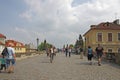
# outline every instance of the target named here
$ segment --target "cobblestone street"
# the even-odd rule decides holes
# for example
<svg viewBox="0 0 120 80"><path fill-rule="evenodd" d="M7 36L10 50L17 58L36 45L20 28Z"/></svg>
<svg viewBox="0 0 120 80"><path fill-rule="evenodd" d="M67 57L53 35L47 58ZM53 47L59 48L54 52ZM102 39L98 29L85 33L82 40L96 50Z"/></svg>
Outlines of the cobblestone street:
<svg viewBox="0 0 120 80"><path fill-rule="evenodd" d="M98 62L94 60L93 63L93 65L89 65L89 64L86 57L85 57L82 59L81 60L79 55L73 55L69 58L68 56L67 59L63 53L58 53L55 57L53 63L50 63L49 58L44 54L33 57L27 58L28 59L18 60L15 67L15 72L10 74L6 73L0 73L0 80L120 80L120 66L110 63L104 62L103 61L102 66L98 66L97 63Z"/></svg>

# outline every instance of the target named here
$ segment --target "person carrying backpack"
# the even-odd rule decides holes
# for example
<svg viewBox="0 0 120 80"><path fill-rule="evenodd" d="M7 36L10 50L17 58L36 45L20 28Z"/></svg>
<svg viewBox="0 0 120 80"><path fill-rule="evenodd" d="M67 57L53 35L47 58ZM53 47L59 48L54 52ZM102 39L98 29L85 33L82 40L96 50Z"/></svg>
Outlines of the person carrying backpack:
<svg viewBox="0 0 120 80"><path fill-rule="evenodd" d="M2 56L7 57L8 55L7 47L5 47L2 52Z"/></svg>
<svg viewBox="0 0 120 80"><path fill-rule="evenodd" d="M91 47L92 46L88 46L88 53L87 58L88 56L88 60L90 63L91 66L92 64L93 51Z"/></svg>
<svg viewBox="0 0 120 80"><path fill-rule="evenodd" d="M5 48L2 53L2 57L3 55L6 59L7 72L9 73L13 73L14 71L14 64L15 66L16 57L15 53L14 48L13 49L9 43L8 47L5 47Z"/></svg>

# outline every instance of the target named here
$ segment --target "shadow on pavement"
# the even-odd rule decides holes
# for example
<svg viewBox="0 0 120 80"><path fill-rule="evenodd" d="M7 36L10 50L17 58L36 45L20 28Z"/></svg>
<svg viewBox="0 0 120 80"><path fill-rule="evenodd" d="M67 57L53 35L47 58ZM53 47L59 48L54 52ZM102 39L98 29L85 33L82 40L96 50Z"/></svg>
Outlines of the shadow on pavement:
<svg viewBox="0 0 120 80"><path fill-rule="evenodd" d="M82 62L78 63L74 63L77 65L89 65L89 63L87 62Z"/></svg>
<svg viewBox="0 0 120 80"><path fill-rule="evenodd" d="M43 61L40 63L50 63L50 61Z"/></svg>

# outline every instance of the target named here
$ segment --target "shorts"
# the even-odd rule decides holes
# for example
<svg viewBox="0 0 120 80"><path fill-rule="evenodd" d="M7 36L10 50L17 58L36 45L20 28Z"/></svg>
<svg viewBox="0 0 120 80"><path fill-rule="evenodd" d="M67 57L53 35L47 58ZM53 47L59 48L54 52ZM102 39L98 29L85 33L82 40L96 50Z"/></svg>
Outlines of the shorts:
<svg viewBox="0 0 120 80"><path fill-rule="evenodd" d="M6 59L6 64L8 68L10 65L13 65L11 66L15 65L15 59Z"/></svg>
<svg viewBox="0 0 120 80"><path fill-rule="evenodd" d="M88 54L88 60L92 60L93 54Z"/></svg>
<svg viewBox="0 0 120 80"><path fill-rule="evenodd" d="M102 57L103 53L97 53L97 57L100 58Z"/></svg>

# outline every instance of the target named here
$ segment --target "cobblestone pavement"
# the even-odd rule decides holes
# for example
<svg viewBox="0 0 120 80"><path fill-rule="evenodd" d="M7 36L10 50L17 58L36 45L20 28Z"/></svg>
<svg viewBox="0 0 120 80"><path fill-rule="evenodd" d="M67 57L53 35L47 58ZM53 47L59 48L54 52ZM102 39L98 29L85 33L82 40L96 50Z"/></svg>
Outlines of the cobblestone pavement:
<svg viewBox="0 0 120 80"><path fill-rule="evenodd" d="M98 66L96 61L94 59L93 64L94 65L89 65L88 61L87 60L85 56L83 59L82 58L81 60L79 55L73 55L69 58L68 56L67 59L63 53L58 53L55 57L53 63L50 63L49 59L45 54L29 58L17 61L17 63L15 67L15 72L10 74L8 73L0 73L0 80L120 80L120 66L114 64L102 62L102 66Z"/></svg>

